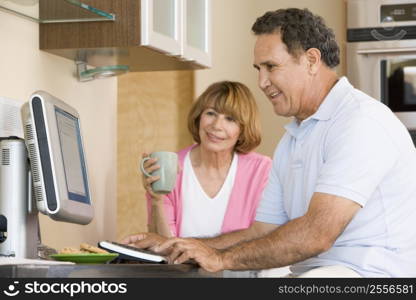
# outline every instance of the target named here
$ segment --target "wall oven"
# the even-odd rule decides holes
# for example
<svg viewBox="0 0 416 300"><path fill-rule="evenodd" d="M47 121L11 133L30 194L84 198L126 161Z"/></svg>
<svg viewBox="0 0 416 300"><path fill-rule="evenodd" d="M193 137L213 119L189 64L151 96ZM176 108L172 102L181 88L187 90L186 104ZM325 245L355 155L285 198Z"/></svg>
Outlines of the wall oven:
<svg viewBox="0 0 416 300"><path fill-rule="evenodd" d="M348 24L347 35L347 75L351 83L357 88L386 104L408 128L415 143L416 140L416 0L411 1L401 0L348 0L347 20Z"/></svg>

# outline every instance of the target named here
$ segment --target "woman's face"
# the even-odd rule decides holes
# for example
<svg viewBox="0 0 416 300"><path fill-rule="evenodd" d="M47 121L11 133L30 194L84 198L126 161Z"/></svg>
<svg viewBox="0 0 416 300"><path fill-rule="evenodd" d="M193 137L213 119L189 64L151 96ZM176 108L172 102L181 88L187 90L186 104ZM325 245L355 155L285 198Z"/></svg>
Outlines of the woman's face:
<svg viewBox="0 0 416 300"><path fill-rule="evenodd" d="M203 111L200 117L199 130L199 134L201 142L201 146L208 150L216 152L225 151L233 151L236 144L238 140L240 133L240 126L236 120L232 117L224 114L218 113L214 108L210 107Z"/></svg>

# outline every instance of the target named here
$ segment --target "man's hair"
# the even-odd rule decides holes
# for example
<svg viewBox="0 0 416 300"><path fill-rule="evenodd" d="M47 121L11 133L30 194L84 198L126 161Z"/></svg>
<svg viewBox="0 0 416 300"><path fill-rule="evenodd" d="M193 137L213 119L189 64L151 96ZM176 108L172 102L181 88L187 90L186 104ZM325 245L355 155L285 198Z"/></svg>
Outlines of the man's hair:
<svg viewBox="0 0 416 300"><path fill-rule="evenodd" d="M240 82L226 81L221 81L212 84L200 95L189 112L188 119L188 128L194 139L199 145L201 142L199 131L200 117L204 110L208 108L212 108L219 113L228 115L234 118L240 127L240 136L234 148L234 151L245 154L251 151L259 145L261 141L260 121L258 114L258 109L253 95L247 86Z"/></svg>
<svg viewBox="0 0 416 300"><path fill-rule="evenodd" d="M339 48L335 39L335 36L332 30L326 26L322 17L313 14L307 9L288 8L290 9L282 9L267 12L256 20L251 28L255 35L280 33L282 41L287 47L289 53L297 59L299 54L311 48L316 48L320 50L322 59L328 67L333 68L339 64Z"/></svg>

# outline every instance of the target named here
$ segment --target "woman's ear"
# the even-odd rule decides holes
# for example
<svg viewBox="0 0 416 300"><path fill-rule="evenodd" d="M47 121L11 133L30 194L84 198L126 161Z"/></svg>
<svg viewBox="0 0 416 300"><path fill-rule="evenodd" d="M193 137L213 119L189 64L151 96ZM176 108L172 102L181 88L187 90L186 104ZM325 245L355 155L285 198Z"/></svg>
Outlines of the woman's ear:
<svg viewBox="0 0 416 300"><path fill-rule="evenodd" d="M319 49L315 48L309 48L305 53L308 64L308 66L310 74L315 75L318 71L320 67L322 62L321 59L321 53Z"/></svg>

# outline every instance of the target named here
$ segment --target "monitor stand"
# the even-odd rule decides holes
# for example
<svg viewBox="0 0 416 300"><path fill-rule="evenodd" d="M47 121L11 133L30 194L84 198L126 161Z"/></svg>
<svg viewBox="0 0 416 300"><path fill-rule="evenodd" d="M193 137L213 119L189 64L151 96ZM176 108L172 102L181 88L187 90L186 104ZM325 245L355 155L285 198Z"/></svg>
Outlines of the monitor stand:
<svg viewBox="0 0 416 300"><path fill-rule="evenodd" d="M39 225L39 215L33 193L31 173L25 144L23 139L15 137L9 137L7 138L0 138L0 257L33 258L47 258L51 248L45 246L41 244Z"/></svg>

